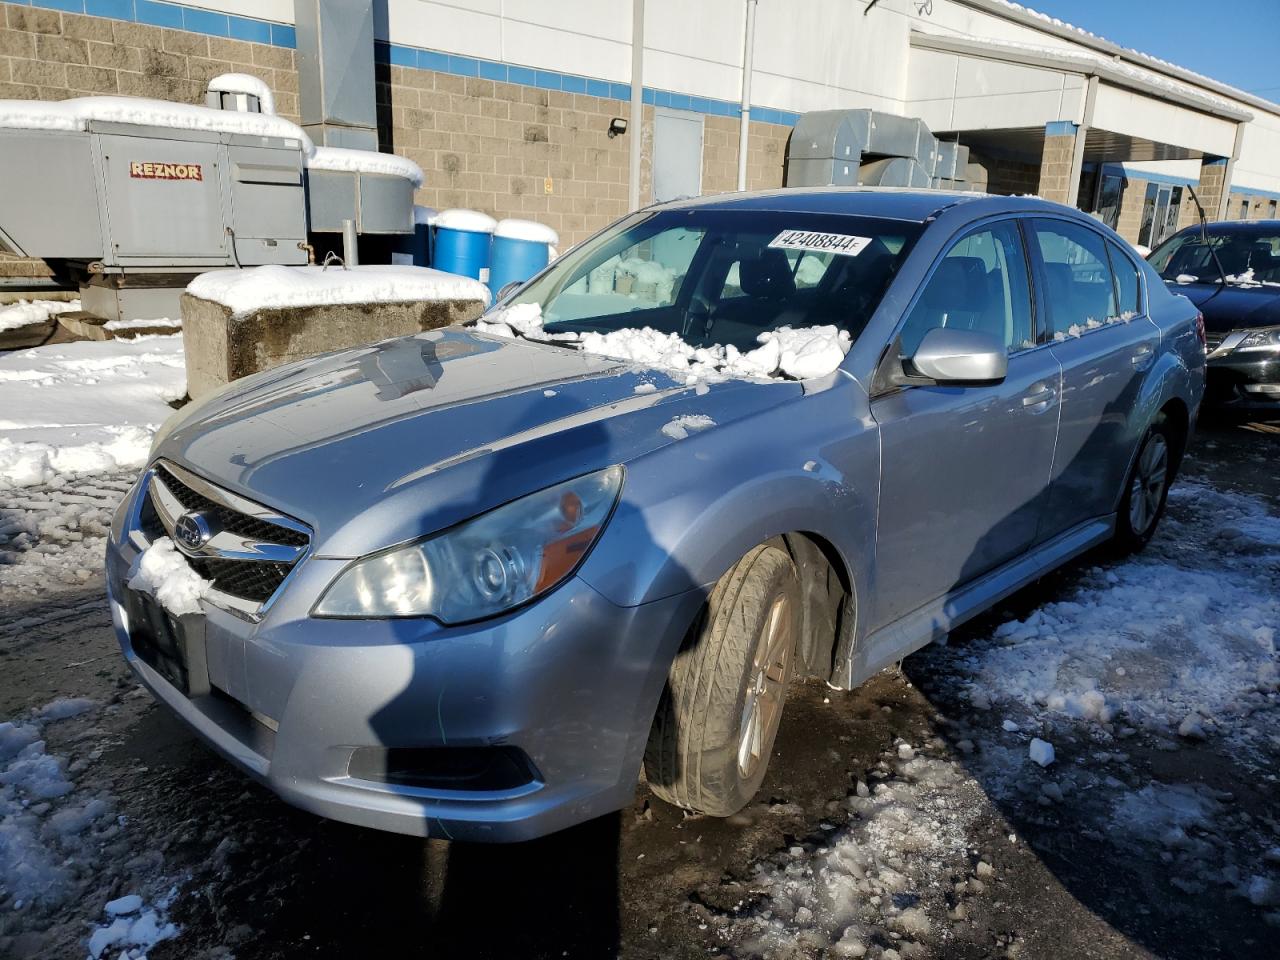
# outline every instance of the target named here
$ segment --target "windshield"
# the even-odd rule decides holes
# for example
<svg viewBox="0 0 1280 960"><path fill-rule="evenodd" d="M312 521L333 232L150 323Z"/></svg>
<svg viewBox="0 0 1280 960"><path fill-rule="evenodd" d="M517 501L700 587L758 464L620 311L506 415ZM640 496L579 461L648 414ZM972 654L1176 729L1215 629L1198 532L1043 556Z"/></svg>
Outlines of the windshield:
<svg viewBox="0 0 1280 960"><path fill-rule="evenodd" d="M885 219L775 212L695 209L637 213L566 255L504 306L525 305L540 307L542 330L563 342L577 340L572 334L607 334L626 329L644 328L678 337L691 348L732 347L745 352L758 347L767 334L785 328L833 327L855 340L880 302L887 286L921 230L920 224Z"/></svg>
<svg viewBox="0 0 1280 960"><path fill-rule="evenodd" d="M1199 230L1187 231L1170 238L1149 257L1149 262L1164 279L1182 283L1198 282L1221 283L1222 276L1211 252L1216 254L1229 283L1280 283L1280 234L1271 224L1270 228L1238 229L1227 232L1209 232L1207 246Z"/></svg>

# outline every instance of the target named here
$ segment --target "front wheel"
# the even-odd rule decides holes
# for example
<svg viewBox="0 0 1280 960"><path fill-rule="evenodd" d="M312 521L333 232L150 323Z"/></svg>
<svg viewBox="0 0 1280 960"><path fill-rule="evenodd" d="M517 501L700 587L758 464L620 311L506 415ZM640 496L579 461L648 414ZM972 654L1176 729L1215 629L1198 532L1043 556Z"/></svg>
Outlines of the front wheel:
<svg viewBox="0 0 1280 960"><path fill-rule="evenodd" d="M1118 553L1127 554L1142 550L1153 536L1166 507L1168 493L1174 472L1174 456L1170 435L1163 421L1157 421L1148 429L1132 468L1118 512L1113 543Z"/></svg>
<svg viewBox="0 0 1280 960"><path fill-rule="evenodd" d="M650 788L664 800L694 812L727 817L749 803L763 781L789 685L800 624L800 587L794 564L786 551L768 543L753 549L722 577L712 592L704 619L688 638L673 663L646 750L645 767Z"/></svg>

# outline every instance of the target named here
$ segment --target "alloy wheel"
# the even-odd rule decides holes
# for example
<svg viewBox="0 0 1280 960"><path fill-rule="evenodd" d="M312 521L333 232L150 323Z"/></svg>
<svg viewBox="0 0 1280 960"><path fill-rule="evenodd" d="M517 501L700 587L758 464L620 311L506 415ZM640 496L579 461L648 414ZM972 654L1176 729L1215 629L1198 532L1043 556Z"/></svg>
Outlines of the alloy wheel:
<svg viewBox="0 0 1280 960"><path fill-rule="evenodd" d="M1168 444L1160 433L1152 433L1140 453L1129 492L1129 519L1132 532L1139 536L1144 536L1154 522L1162 501L1168 477Z"/></svg>
<svg viewBox="0 0 1280 960"><path fill-rule="evenodd" d="M764 627L757 641L752 663L752 671L745 697L739 730L738 767L740 776L746 780L755 772L772 740L779 723L784 703L791 656L795 646L792 631L792 618L789 599L784 595L774 600Z"/></svg>

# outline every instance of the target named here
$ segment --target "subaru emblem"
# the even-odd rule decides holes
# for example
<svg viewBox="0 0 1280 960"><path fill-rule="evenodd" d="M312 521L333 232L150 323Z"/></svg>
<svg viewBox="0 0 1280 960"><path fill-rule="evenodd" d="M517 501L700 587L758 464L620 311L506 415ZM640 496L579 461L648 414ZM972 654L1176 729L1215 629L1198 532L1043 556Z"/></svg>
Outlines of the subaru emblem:
<svg viewBox="0 0 1280 960"><path fill-rule="evenodd" d="M197 551L211 539L212 531L205 516L198 512L189 512L181 515L175 523L174 532L174 538L180 547L189 552Z"/></svg>

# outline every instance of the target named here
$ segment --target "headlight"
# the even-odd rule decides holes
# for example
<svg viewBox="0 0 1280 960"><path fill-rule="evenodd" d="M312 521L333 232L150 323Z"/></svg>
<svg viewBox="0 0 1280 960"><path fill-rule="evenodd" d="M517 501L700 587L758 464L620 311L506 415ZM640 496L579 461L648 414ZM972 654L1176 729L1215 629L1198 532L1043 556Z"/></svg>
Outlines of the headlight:
<svg viewBox="0 0 1280 960"><path fill-rule="evenodd" d="M1280 351L1280 327L1270 327L1251 331L1234 348L1235 352L1248 351Z"/></svg>
<svg viewBox="0 0 1280 960"><path fill-rule="evenodd" d="M405 617L428 616L453 625L499 614L550 590L575 570L600 534L621 490L623 471L618 465L523 497L430 538L366 557L349 566L329 587L314 611L321 617Z"/></svg>

